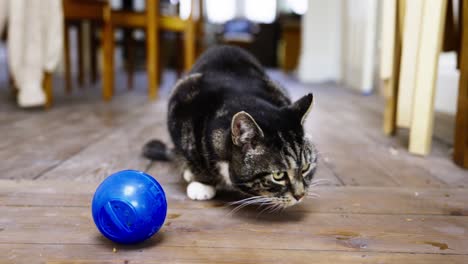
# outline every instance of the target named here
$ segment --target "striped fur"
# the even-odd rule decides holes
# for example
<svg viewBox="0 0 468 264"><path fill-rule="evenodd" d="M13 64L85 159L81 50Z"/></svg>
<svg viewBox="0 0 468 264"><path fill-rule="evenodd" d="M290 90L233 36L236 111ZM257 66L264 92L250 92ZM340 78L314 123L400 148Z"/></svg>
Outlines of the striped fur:
<svg viewBox="0 0 468 264"><path fill-rule="evenodd" d="M230 188L252 196L276 197L285 207L300 201L305 194L315 172L317 155L314 146L304 134L302 124L312 103L312 95L308 94L293 104L282 88L269 79L257 61L249 54L241 49L227 46L220 46L209 50L199 59L187 77L177 83L170 98L168 114L168 127L177 153L183 157L194 181L220 188ZM272 178L274 172L287 174L284 179L279 181ZM303 168L311 168L303 173Z"/></svg>

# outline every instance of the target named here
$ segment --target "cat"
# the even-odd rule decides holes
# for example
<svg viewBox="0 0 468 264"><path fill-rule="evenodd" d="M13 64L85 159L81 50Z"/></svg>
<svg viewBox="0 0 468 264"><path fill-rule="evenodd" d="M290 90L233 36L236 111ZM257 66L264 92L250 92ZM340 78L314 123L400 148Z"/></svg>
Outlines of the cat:
<svg viewBox="0 0 468 264"><path fill-rule="evenodd" d="M171 151L159 140L151 140L143 147L143 156L153 160L171 160L178 154L185 163L183 177L188 183L187 194L191 200L208 200L214 197L218 189L230 189L252 197L252 201L284 208L295 204L303 200L312 181L317 165L317 152L309 137L304 133L303 124L312 106L313 96L309 93L292 104L284 89L272 81L255 58L245 50L231 46L215 46L202 54L186 77L179 80L174 86L169 100L167 122L170 135L175 147Z"/></svg>

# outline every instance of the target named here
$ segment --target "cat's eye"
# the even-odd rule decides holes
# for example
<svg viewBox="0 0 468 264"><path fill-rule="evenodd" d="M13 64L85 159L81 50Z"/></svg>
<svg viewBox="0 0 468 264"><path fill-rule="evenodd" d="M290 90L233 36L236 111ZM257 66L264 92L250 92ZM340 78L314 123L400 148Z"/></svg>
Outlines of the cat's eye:
<svg viewBox="0 0 468 264"><path fill-rule="evenodd" d="M309 162L308 164L304 164L302 168L302 174L306 174L309 170L311 166Z"/></svg>
<svg viewBox="0 0 468 264"><path fill-rule="evenodd" d="M280 181L284 180L286 173L284 172L274 172L273 171L272 176L275 181Z"/></svg>

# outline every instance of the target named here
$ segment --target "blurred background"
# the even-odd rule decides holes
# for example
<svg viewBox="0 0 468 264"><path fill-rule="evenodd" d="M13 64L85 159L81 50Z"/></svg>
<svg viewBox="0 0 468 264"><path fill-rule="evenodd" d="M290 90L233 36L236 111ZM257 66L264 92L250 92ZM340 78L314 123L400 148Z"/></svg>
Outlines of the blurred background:
<svg viewBox="0 0 468 264"><path fill-rule="evenodd" d="M463 0L382 0L328 0L222 0L46 0L40 1L0 0L0 122L5 128L36 117L50 124L54 112L63 119L72 112L92 116L107 129L116 129L115 119L122 118L121 112L134 111L133 107L161 107L161 119L165 118L164 106L172 85L189 70L198 56L209 47L219 44L235 45L248 50L265 66L272 78L284 85L294 98L312 90L316 96L317 112L327 112L328 117L311 121L316 133L328 125L328 120L336 118L343 127L370 138L369 133L379 138L379 142L367 142L371 146L381 146L393 158L399 153L405 153L403 161L412 166L421 156L426 157L423 167L428 166L431 157L448 162L456 172L455 182L467 175L467 171L459 171L457 166L468 167L468 101L467 58L462 49L467 46L466 27L466 5ZM341 127L337 126L323 142L336 142ZM447 176L439 174L443 168L427 169L439 179ZM361 145L348 138L343 140L353 149ZM30 135L19 136L20 126L13 137L26 138Z"/></svg>
<svg viewBox="0 0 468 264"><path fill-rule="evenodd" d="M82 0L0 0L0 263L133 263L137 262L246 263L406 263L468 263L468 0ZM171 146L171 139L167 129L167 112L170 93L176 81L186 75L198 57L207 49L219 44L234 45L247 50L263 64L272 81L285 88L294 101L311 92L314 96L313 108L302 126L317 148L317 168L308 198L293 208L270 212L272 198L246 199L231 203L232 193L218 192L212 201L192 201L188 198L180 164L148 160L142 156L142 148L150 139L159 139ZM97 186L110 175L129 168L151 174L164 188L169 208L164 228L153 238L137 245L121 245L105 240L92 223L90 202ZM132 209L141 205L135 202L127 203L119 198L105 206L106 215L115 222L102 228L129 234L134 230ZM130 196L134 188L123 188ZM219 169L229 168L223 160ZM262 200L258 207L249 205Z"/></svg>

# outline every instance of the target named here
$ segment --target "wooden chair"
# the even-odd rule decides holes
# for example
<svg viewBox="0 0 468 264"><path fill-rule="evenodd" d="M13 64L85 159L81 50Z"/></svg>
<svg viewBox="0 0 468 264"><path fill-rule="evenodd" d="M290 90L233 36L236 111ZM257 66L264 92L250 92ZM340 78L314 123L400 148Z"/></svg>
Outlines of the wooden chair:
<svg viewBox="0 0 468 264"><path fill-rule="evenodd" d="M383 37L381 76L384 86L384 93L386 100L384 116L384 132L389 135L394 134L397 127L410 128L409 151L415 154L426 155L430 152L433 128L435 88L439 55L443 44L454 47L461 47L460 58L460 78L454 149L454 162L468 169L468 42L467 38L468 18L467 0L463 0L459 3L464 3L462 15L463 37L460 45L444 41L444 36L454 35L445 21L452 19L451 8L452 2L447 0L435 0L431 1L417 0L385 0L384 4Z"/></svg>
<svg viewBox="0 0 468 264"><path fill-rule="evenodd" d="M192 7L190 15L188 19L184 20L177 16L163 16L159 15L159 2L155 0L146 0L146 10L143 12L138 12L123 10L116 10L111 12L111 17L112 29L119 27L126 28L144 28L146 32L147 67L148 83L148 95L151 100L157 98L157 89L160 77L159 70L159 31L164 30L178 32L182 33L185 38L183 43L184 57L184 69L188 71L195 61L196 44L195 39L195 32L197 24L193 12L197 3L195 0L192 0ZM106 90L105 93L108 97L112 97L113 90ZM113 49L113 44L108 44L111 49L111 54ZM110 75L104 78L112 78ZM103 41L110 41L106 39Z"/></svg>
<svg viewBox="0 0 468 264"><path fill-rule="evenodd" d="M455 134L454 149L454 159L457 164L468 169L468 1L463 0L460 2L464 4L459 8L462 12L461 21L460 25L462 25L461 30L460 58L460 74L459 87Z"/></svg>
<svg viewBox="0 0 468 264"><path fill-rule="evenodd" d="M72 87L71 83L70 49L69 40L69 28L73 26L78 26L78 48L79 52L78 59L78 81L82 86L84 79L84 67L82 59L81 21L91 21L93 25L98 24L102 24L102 39L101 43L102 51L102 59L103 63L102 68L103 84L103 98L108 101L111 97L107 91L112 91L113 83L113 78L109 77L113 72L113 45L112 41L104 41L106 39L113 39L113 35L112 24L110 23L111 13L110 3L106 0L62 0L65 22L64 31L64 53L65 67L66 91L70 92ZM96 79L96 63L96 58L92 56L91 70L92 80ZM95 40L92 36L91 41L91 46L95 47ZM93 50L92 54L95 54Z"/></svg>

